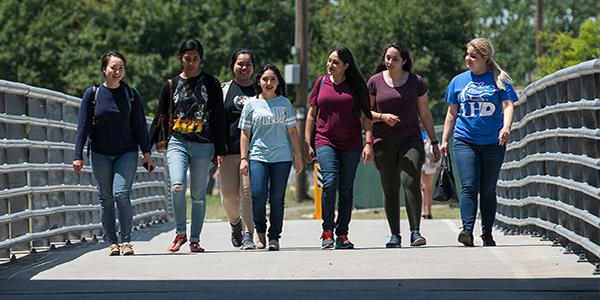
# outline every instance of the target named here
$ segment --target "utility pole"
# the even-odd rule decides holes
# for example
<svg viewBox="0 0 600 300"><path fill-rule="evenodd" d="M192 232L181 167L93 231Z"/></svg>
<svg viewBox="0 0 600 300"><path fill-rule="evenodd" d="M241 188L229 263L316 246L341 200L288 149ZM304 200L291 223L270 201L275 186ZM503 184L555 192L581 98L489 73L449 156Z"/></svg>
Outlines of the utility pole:
<svg viewBox="0 0 600 300"><path fill-rule="evenodd" d="M536 0L536 48L535 50L536 60L540 58L542 54L543 51L542 46L541 34L543 27L543 0Z"/></svg>
<svg viewBox="0 0 600 300"><path fill-rule="evenodd" d="M300 139L301 147L304 152L304 132L306 121L306 109L308 89L308 19L307 21L308 13L307 0L295 0L295 14L296 18L295 27L295 44L293 52L295 56L295 63L300 65L300 81L296 88L297 127ZM296 176L296 201L300 201L308 199L306 177L306 173L304 170Z"/></svg>

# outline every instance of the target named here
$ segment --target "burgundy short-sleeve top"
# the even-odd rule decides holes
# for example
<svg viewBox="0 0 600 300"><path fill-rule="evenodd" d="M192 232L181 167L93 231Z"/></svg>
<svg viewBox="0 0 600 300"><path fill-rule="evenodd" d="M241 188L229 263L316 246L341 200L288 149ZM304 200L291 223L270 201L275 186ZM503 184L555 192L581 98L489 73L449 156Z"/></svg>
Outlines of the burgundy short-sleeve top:
<svg viewBox="0 0 600 300"><path fill-rule="evenodd" d="M328 145L341 150L356 150L362 148L362 134L360 120L354 115L353 111L354 103L353 92L348 83L344 81L336 85L330 80L330 76L325 76L321 86L322 77L317 78L308 99L310 105L317 105L319 110L316 122L315 147Z"/></svg>
<svg viewBox="0 0 600 300"><path fill-rule="evenodd" d="M400 121L392 127L383 122L377 122L373 124L373 130L374 144L384 140L402 142L413 139L421 139L417 106L417 98L427 93L427 87L420 76L410 72L408 79L402 86L396 87L390 87L384 80L383 71L372 76L367 83L368 90L370 95L375 97L375 111L382 113L390 113L398 116Z"/></svg>

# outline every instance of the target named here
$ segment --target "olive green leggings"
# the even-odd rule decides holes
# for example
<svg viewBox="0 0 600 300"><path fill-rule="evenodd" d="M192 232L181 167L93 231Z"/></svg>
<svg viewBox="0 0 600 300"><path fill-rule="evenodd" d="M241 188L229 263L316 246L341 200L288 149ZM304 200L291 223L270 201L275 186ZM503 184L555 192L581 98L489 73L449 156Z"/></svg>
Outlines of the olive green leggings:
<svg viewBox="0 0 600 300"><path fill-rule="evenodd" d="M404 189L406 208L411 231L420 229L420 218L422 198L421 199L420 184L421 169L425 156L423 141L415 139L406 141L401 143L381 141L374 145L375 163L379 171L384 195L384 206L390 230L392 234L400 234L400 186L402 185Z"/></svg>

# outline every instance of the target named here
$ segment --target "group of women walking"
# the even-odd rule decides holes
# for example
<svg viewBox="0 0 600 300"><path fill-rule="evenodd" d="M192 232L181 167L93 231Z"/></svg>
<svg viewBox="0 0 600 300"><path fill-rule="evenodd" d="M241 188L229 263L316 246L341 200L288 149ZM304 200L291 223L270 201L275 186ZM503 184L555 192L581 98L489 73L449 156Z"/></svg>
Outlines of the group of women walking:
<svg viewBox="0 0 600 300"><path fill-rule="evenodd" d="M386 248L401 247L400 220L400 186L404 188L411 246L421 246L427 243L420 230L422 198L421 193L421 176L426 154L422 136L428 135L431 158L437 162L442 154L448 154L448 142L454 130L454 153L462 186L460 201L463 229L457 240L467 246L473 246L473 231L479 198L481 210L483 246L495 246L491 232L496 208L495 187L512 123L512 102L517 99L509 77L492 58L493 49L488 39L478 38L469 42L465 59L468 70L452 79L446 94L448 106L441 146L437 141L428 102L428 90L423 78L412 72L412 61L407 47L399 41L385 46L373 76L365 81L349 48L338 47L329 52L325 74L317 77L309 97L304 145L300 141L296 128L296 113L286 94L285 82L277 67L268 63L255 72L255 57L250 49L237 49L228 64L234 79L223 83L201 69L204 51L200 42L194 39L183 42L177 52L183 71L165 82L161 89L156 116L148 133L139 94L125 83L125 58L119 52L108 52L101 58L101 69L105 76L104 84L86 89L82 100L73 168L77 173L83 168L83 147L87 140L92 169L97 181L105 240L109 243L109 255L130 255L134 253L130 240L132 220L130 194L137 163L138 147L143 153L142 162L150 172L156 167L149 154L151 146L166 138L166 154L177 234L167 250L175 253L189 240L190 252L203 252L200 239L206 208L205 192L211 164L218 165L222 203L230 223L232 246L244 249L279 250L283 227L285 191L291 168L300 173L306 162L316 159L320 166L323 184L321 248L352 249L354 245L348 237L353 205L353 186L358 164L374 160L380 174L390 235ZM191 200L191 234L187 235L187 206L186 193L188 181ZM119 210L120 244L116 232L115 201ZM270 208L268 223L266 213L267 200Z"/></svg>

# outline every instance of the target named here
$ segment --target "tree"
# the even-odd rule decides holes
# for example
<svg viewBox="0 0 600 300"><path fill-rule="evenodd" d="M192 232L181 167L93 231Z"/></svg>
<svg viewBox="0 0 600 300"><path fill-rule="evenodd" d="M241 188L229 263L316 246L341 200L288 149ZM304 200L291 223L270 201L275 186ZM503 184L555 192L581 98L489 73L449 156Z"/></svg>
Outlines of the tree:
<svg viewBox="0 0 600 300"><path fill-rule="evenodd" d="M498 62L511 76L514 80L516 85L525 85L532 80L534 76L533 71L536 65L535 50L535 1L507 0L477 0L475 4L478 21L476 35L490 38L495 48L495 57ZM600 9L600 2L595 0L544 0L543 5L543 21L544 31L548 33L555 32L576 33L581 23L587 19L596 15Z"/></svg>
<svg viewBox="0 0 600 300"><path fill-rule="evenodd" d="M536 76L541 77L553 73L559 70L579 63L587 60L600 58L600 15L593 19L589 19L583 23L579 29L579 35L575 37L568 33L545 33L542 35L544 42L547 46L546 51L538 60L538 65L536 69Z"/></svg>

